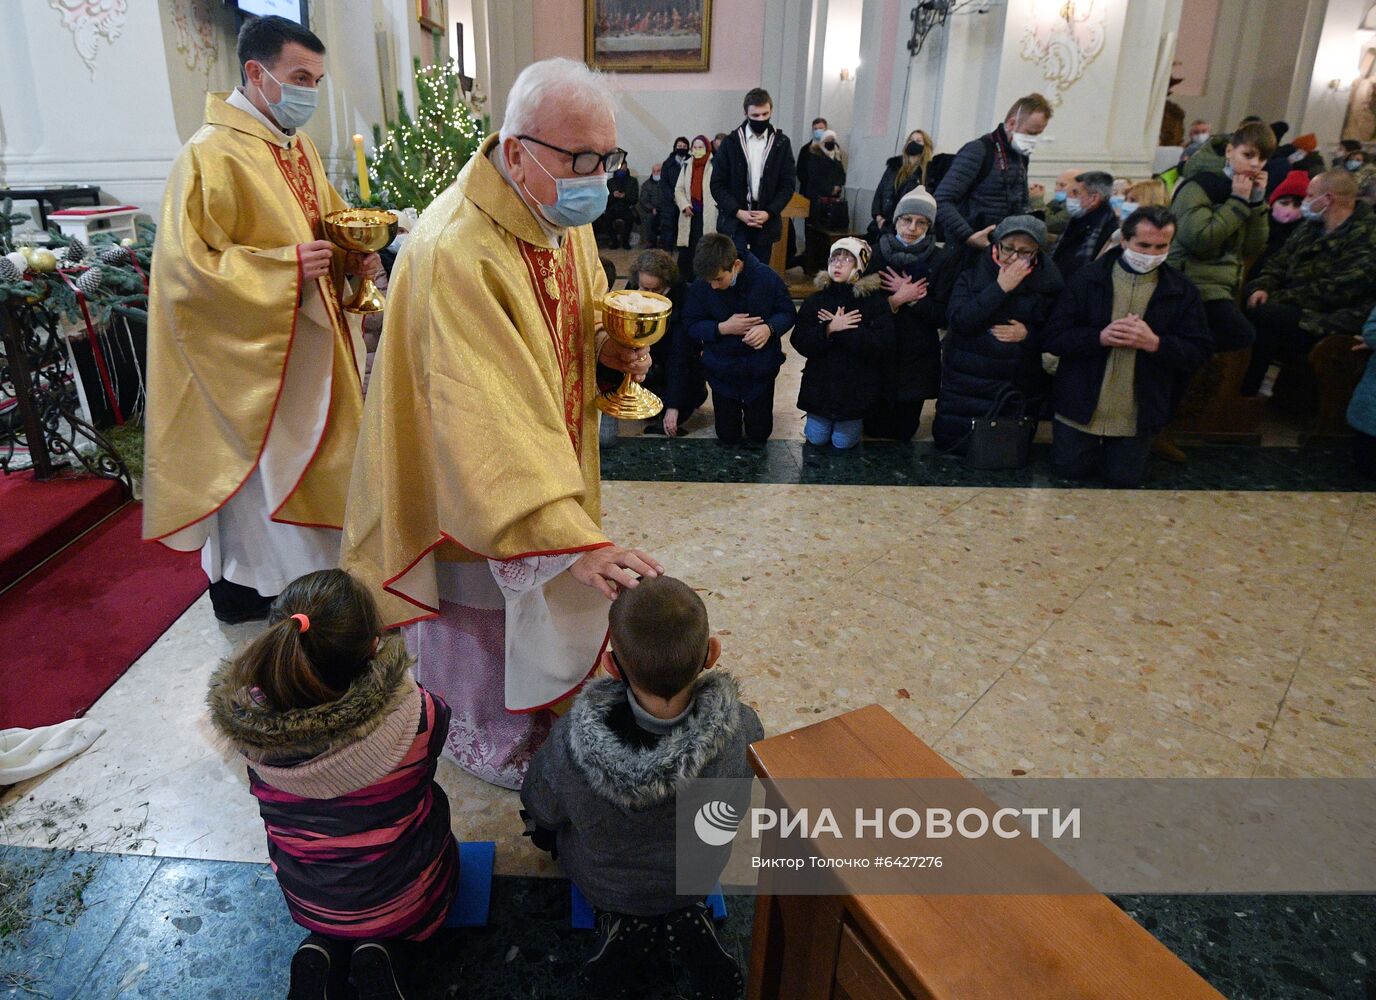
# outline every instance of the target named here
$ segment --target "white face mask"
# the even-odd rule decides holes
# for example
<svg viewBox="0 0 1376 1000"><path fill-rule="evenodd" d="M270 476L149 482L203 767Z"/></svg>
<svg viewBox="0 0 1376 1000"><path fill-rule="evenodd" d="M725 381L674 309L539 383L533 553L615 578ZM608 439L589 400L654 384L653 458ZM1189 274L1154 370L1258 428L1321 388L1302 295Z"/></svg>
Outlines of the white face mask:
<svg viewBox="0 0 1376 1000"><path fill-rule="evenodd" d="M1030 156L1040 140L1040 136L1019 132L1014 132L1011 136L1011 140L1012 144L1016 150L1026 156Z"/></svg>
<svg viewBox="0 0 1376 1000"><path fill-rule="evenodd" d="M1169 254L1152 255L1133 250L1126 247L1123 252L1122 259L1133 271L1143 274L1150 273L1166 262Z"/></svg>

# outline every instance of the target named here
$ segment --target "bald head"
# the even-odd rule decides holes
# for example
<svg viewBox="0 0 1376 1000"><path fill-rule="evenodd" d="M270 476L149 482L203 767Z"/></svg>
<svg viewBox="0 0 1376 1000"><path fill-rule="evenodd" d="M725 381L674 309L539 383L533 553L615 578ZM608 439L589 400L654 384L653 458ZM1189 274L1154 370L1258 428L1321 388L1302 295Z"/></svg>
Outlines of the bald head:
<svg viewBox="0 0 1376 1000"><path fill-rule="evenodd" d="M1341 169L1327 171L1316 176L1310 182L1309 193L1312 198L1330 194L1336 204L1350 206L1355 204L1358 188L1356 180L1348 170Z"/></svg>

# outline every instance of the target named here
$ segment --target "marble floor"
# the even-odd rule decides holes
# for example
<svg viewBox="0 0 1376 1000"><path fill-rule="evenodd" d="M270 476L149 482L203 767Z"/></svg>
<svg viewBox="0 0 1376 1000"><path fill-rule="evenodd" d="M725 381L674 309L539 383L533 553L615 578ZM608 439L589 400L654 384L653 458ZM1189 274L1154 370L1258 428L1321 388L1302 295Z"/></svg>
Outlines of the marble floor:
<svg viewBox="0 0 1376 1000"><path fill-rule="evenodd" d="M624 481L605 483L606 525L617 542L643 547L702 593L725 650L722 663L738 675L770 734L877 701L968 775L1097 776L1376 776L1376 637L1371 580L1376 558L1376 495L1361 493L1167 491ZM254 626L221 627L202 597L87 714L108 728L91 750L42 778L16 786L0 798L0 844L237 861L265 861L262 827L243 772L211 737L202 703L212 667L254 634ZM447 763L440 770L461 839L498 841L498 873L548 874L548 861L519 837L515 794L488 786Z"/></svg>
<svg viewBox="0 0 1376 1000"><path fill-rule="evenodd" d="M770 735L879 702L968 776L1376 777L1376 494L1355 479L1345 452L1293 448L1194 448L1189 466L1154 465L1148 488L1124 493L1056 480L1041 446L1028 470L981 474L930 455L930 446L870 443L846 455L803 446L789 390L779 389L775 439L762 448L721 449L700 417L686 440L643 437L633 424L603 457L605 525L613 540L646 549L702 594L732 670ZM45 929L40 951L0 932L0 996L27 995L9 967L51 954L38 987L53 996L279 996L294 933L267 869L262 825L243 770L212 737L203 709L207 677L259 627L222 627L203 597L89 711L108 730L86 754L0 795L0 880L18 864L45 874L30 903ZM1124 903L1130 913L1232 997L1376 997L1376 927L1370 898L1159 897ZM459 839L496 841L500 895L554 914L565 890L540 888L560 873L519 835L516 794L481 783L445 760L439 770ZM451 953L445 976L504 960L510 977L479 996L562 996L554 969L567 971L585 945L547 921L516 967L511 961L532 924L510 909L499 928ZM271 966L251 992L202 991L205 964L174 958L183 940L158 921L219 920L216 940ZM72 878L109 887L105 929L80 936L49 910ZM262 910L262 934L241 939L200 898L215 880L242 887L242 908ZM737 919L730 938L742 957L748 950L748 926ZM453 996L438 985L423 996Z"/></svg>

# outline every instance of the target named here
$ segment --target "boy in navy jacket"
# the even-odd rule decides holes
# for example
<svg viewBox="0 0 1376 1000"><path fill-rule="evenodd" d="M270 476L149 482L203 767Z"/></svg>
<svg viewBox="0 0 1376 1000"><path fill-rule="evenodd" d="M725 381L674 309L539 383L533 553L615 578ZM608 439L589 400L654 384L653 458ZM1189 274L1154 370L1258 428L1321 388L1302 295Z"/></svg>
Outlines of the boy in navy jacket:
<svg viewBox="0 0 1376 1000"><path fill-rule="evenodd" d="M797 313L782 278L748 252L739 255L731 238L720 234L706 234L702 238L693 262L697 277L689 290L683 318L689 337L703 345L702 360L711 389L717 439L725 444L736 444L743 439L761 444L772 434L774 384L784 358L781 339L795 324Z"/></svg>

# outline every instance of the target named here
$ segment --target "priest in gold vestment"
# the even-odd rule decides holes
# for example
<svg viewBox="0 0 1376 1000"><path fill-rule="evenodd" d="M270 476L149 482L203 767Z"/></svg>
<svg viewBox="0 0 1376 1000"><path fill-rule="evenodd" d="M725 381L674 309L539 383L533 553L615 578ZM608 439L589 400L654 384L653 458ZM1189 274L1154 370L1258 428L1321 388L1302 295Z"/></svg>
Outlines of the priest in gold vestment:
<svg viewBox="0 0 1376 1000"><path fill-rule="evenodd" d="M404 624L420 683L447 700L453 713L447 749L462 767L495 784L519 788L530 758L549 731L553 707L577 690L592 672L606 644L609 597L662 568L646 554L615 546L601 528L596 363L644 376L649 352L621 349L600 330L600 300L608 289L590 225L607 201L606 173L620 165L611 95L584 64L558 58L530 65L513 85L501 134L488 139L451 186L426 209L391 274L388 311L372 376L349 496L342 565L375 589L387 624Z"/></svg>
<svg viewBox="0 0 1376 1000"><path fill-rule="evenodd" d="M246 22L238 44L248 83L228 95L207 94L205 124L180 152L167 185L151 272L144 536L183 551L200 551L217 617L229 623L263 617L271 599L298 575L337 565L347 486L362 412L361 372L365 357L358 321L349 319L338 304L345 269L375 268L375 260L344 254L323 239L322 217L346 206L327 179L316 148L298 129L310 117L324 69L324 47L313 33L280 17Z"/></svg>

